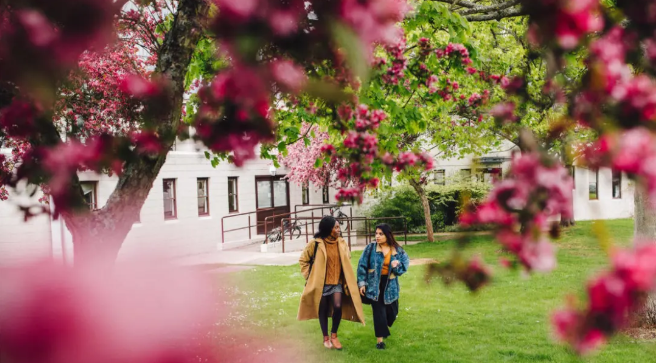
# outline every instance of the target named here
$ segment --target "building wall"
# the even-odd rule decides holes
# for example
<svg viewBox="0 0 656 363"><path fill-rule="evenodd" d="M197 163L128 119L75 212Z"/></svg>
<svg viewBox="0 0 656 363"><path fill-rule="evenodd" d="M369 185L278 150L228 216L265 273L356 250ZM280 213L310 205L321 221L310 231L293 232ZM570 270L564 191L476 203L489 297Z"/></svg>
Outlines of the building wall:
<svg viewBox="0 0 656 363"><path fill-rule="evenodd" d="M20 205L38 205L38 200L41 196L40 191L31 198L27 196L29 193L19 186L19 194L9 189L9 200L0 202L0 265L7 265L32 260L49 257L51 253L51 241L50 218L44 214L25 222L23 213L19 208Z"/></svg>
<svg viewBox="0 0 656 363"><path fill-rule="evenodd" d="M238 168L224 161L214 169L202 153L190 142L177 143L175 150L170 152L141 210L139 223L135 223L125 240L119 254L119 259L129 258L137 254L159 254L177 256L204 253L220 250L223 246L221 221L223 216L225 229L248 227L248 215L229 214L228 197L228 177L238 177L238 213L256 211L255 176L270 176L271 161L253 160ZM72 261L73 252L72 237L60 220L52 220L47 216L40 216L27 223L23 223L23 215L18 209L18 205L36 204L40 194L27 199L12 192L8 201L0 203L0 264L19 262L51 255L56 258ZM89 172L79 173L80 180L97 182L96 193L97 207L102 208L115 188L118 178ZM177 219L165 220L164 213L163 179L175 179ZM208 178L209 200L209 216L198 216L196 178ZM294 212L294 205L302 205L302 187L290 183L289 188L290 211ZM225 233L225 243L233 243L250 239L248 229ZM322 190L310 185L310 204L322 204ZM335 189L330 189L330 203L334 202ZM275 171L278 176L286 174L284 167ZM256 213L251 213L251 225L256 224ZM252 239L257 237L257 229L252 227Z"/></svg>
<svg viewBox="0 0 656 363"><path fill-rule="evenodd" d="M601 219L608 219L631 218L634 216L634 187L633 182L628 179L626 175L622 175L621 182L621 198L614 199L612 193L612 170L604 168L599 170L598 193L598 200L591 200L589 194L589 184L592 178L587 168L576 167L575 178L575 190L573 191L574 207L574 217L577 221Z"/></svg>
<svg viewBox="0 0 656 363"><path fill-rule="evenodd" d="M239 168L225 162L213 169L203 154L190 143L181 143L170 153L141 210L139 223L135 224L125 240L119 255L121 259L144 253L149 254L154 253L177 256L205 253L220 250L227 244L249 240L248 229L226 233L224 242L221 236L221 221L224 216L224 229L248 227L248 215L236 216L228 212L228 177L238 177L238 213L256 211L255 176L269 176L271 162L257 159L246 163L245 167ZM50 256L72 262L72 248L71 235L59 220L52 220L46 216L39 216L25 223L17 205L35 204L40 195L30 198L12 192L10 201L0 202L0 264L8 264ZM599 200L590 200L588 191L589 177L587 169L576 168L574 198L575 220L629 218L633 216L633 186L626 176L622 176L622 194L620 199L613 199L611 189L611 170L602 168L599 173ZM80 181L97 181L97 197L98 207L102 207L115 188L117 178L86 172L80 174ZM173 220L164 220L163 179L176 179L177 218ZM198 178L209 178L210 216L198 216L196 182ZM447 179L463 169L471 169L473 157L463 159L437 160L435 169L445 169ZM294 211L294 205L302 205L302 187L290 183L289 190L290 212ZM310 184L310 205L323 204L322 190ZM370 194L365 198L364 207L353 207L352 216L361 215L369 204L375 203L375 197ZM492 153L487 156L509 156L509 149L503 145L500 152ZM314 210L315 217L330 213L330 209ZM330 188L329 204L334 204L336 190ZM279 168L276 175L285 175L286 169ZM342 207L345 214L351 214L351 207ZM256 216L254 212L251 216L251 225L255 224ZM251 238L257 235L256 229L252 228ZM502 165L505 171L508 165L507 161ZM301 215L311 216L309 211Z"/></svg>

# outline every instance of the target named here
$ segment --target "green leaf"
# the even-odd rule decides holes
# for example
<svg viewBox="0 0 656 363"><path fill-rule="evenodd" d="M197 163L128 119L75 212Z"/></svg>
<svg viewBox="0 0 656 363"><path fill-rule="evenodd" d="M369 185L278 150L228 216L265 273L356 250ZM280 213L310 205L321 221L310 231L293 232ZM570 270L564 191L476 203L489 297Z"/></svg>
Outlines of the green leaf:
<svg viewBox="0 0 656 363"><path fill-rule="evenodd" d="M206 159L210 160L211 156L209 152L207 151L205 151L204 154L206 158Z"/></svg>
<svg viewBox="0 0 656 363"><path fill-rule="evenodd" d="M324 163L323 159L319 158L315 161L314 167L317 168L319 168L323 166Z"/></svg>
<svg viewBox="0 0 656 363"><path fill-rule="evenodd" d="M286 151L286 143L283 141L281 141L277 146L278 151L282 152Z"/></svg>

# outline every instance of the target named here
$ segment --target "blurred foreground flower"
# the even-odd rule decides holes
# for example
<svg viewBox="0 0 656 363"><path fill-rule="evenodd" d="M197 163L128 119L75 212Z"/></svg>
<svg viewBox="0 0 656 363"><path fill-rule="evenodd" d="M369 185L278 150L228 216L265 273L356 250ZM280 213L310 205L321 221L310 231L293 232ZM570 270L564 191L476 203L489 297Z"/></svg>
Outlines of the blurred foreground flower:
<svg viewBox="0 0 656 363"><path fill-rule="evenodd" d="M199 334L207 332L216 320L212 304L216 298L209 280L201 275L188 270L168 268L160 264L120 265L110 272L89 268L69 268L50 261L16 268L0 270L0 349L3 353L3 362L20 363L94 363L102 362L141 363L172 363L198 361L202 344Z"/></svg>

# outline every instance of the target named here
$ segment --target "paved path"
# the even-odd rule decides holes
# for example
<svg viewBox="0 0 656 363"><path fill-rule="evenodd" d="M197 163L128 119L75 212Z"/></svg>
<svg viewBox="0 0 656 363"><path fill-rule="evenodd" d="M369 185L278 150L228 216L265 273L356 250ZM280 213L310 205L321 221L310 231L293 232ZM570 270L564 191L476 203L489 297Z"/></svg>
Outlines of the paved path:
<svg viewBox="0 0 656 363"><path fill-rule="evenodd" d="M259 252L259 244L240 247L232 250L217 251L210 253L187 256L175 259L175 262L181 265L186 266L216 265L218 270L225 265L258 266L262 265L273 266L289 266L297 264L302 251L296 251L284 253L277 253L271 252L265 253ZM352 251L356 251L363 250L365 246L364 244L352 246ZM409 241L408 245L419 243L419 241Z"/></svg>

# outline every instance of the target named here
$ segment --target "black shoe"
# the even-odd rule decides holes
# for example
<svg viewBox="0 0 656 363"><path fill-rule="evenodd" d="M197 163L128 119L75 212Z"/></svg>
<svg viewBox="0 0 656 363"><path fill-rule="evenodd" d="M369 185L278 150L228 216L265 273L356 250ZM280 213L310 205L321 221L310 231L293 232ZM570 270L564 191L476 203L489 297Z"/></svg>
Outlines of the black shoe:
<svg viewBox="0 0 656 363"><path fill-rule="evenodd" d="M381 343L377 343L376 346L377 349L382 350L386 348L386 344L383 342L379 342Z"/></svg>

